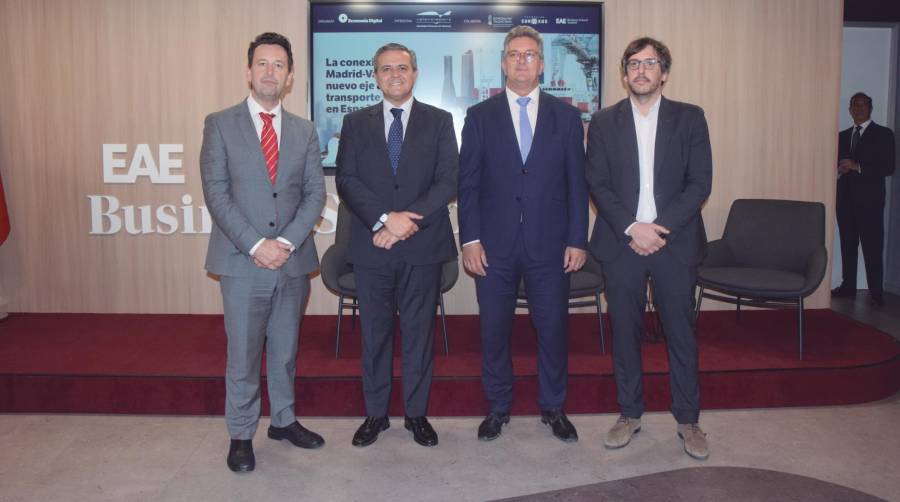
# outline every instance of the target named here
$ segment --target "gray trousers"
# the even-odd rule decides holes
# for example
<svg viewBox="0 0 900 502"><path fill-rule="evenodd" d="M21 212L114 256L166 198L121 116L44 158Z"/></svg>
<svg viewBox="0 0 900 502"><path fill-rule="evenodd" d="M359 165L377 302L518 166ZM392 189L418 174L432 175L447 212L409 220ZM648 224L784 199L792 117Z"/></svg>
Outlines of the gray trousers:
<svg viewBox="0 0 900 502"><path fill-rule="evenodd" d="M294 387L300 318L310 290L309 276L291 277L281 271L258 269L249 277L221 277L220 282L223 298L225 326L227 338L226 394L225 417L231 439L252 439L256 431L260 412L260 371L262 354L265 347L268 391L271 411L271 424L276 427L286 427L296 420L294 412Z"/></svg>

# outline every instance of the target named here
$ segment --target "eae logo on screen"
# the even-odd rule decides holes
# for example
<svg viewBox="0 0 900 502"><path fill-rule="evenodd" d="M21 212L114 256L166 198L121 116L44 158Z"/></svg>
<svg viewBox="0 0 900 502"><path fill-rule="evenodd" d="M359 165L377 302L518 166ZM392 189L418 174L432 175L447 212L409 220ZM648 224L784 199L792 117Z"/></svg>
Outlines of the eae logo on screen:
<svg viewBox="0 0 900 502"><path fill-rule="evenodd" d="M179 204L164 204L154 207L148 204L143 205L123 204L115 195L88 195L91 218L90 235L113 235L124 231L132 235L161 234L161 235L210 233L212 224L210 214L204 205L195 206L191 194L183 194ZM131 152L128 144L102 144L102 171L104 184L135 184L143 182L166 185L185 184L185 177L181 172L183 165L180 156L184 152L183 144L159 144L154 153L149 144L136 144Z"/></svg>

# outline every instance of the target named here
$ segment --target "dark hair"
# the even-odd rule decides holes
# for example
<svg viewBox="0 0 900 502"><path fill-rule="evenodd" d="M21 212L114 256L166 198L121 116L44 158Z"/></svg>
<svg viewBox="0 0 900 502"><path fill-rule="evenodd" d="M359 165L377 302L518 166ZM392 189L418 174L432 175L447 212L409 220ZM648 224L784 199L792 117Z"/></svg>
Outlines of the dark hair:
<svg viewBox="0 0 900 502"><path fill-rule="evenodd" d="M621 66L624 72L626 68L629 58L649 46L655 50L661 63L663 73L669 73L672 63L672 58L668 47L662 42L646 36L637 39L630 42L626 48L621 62Z"/></svg>
<svg viewBox="0 0 900 502"><path fill-rule="evenodd" d="M413 71L417 71L417 58L415 52L404 45L397 43L387 43L376 50L376 51L372 59L372 64L377 74L378 69L377 64L377 58L386 51L402 51L407 52L410 56L411 67Z"/></svg>
<svg viewBox="0 0 900 502"><path fill-rule="evenodd" d="M256 48L261 45L279 45L286 51L288 58L288 72L292 71L293 67L293 59L291 45L287 38L280 34L272 32L267 32L259 35L251 42L248 51L248 67L252 67L254 53Z"/></svg>
<svg viewBox="0 0 900 502"><path fill-rule="evenodd" d="M850 105L852 106L853 101L857 99L857 98L861 98L865 100L869 108L873 108L872 98L866 94L862 92L856 92L850 99Z"/></svg>

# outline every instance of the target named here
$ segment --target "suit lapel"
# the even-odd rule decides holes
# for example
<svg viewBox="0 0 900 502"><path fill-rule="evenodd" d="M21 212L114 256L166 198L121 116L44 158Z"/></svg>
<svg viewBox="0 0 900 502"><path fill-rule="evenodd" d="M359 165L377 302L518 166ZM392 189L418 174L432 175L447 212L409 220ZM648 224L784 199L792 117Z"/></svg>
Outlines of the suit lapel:
<svg viewBox="0 0 900 502"><path fill-rule="evenodd" d="M293 116L286 113L282 105L281 136L279 143L279 154L278 173L276 177L276 185L280 185L283 179L287 179L288 175L293 174L288 171L294 163L288 161L300 158L299 146L306 143L300 139L299 127Z"/></svg>
<svg viewBox="0 0 900 502"><path fill-rule="evenodd" d="M555 127L555 117L550 102L549 94L541 92L538 105L538 111L532 143L526 162L533 158L539 158L541 147L549 142Z"/></svg>
<svg viewBox="0 0 900 502"><path fill-rule="evenodd" d="M635 184L639 185L640 174L639 165L639 158L637 141L633 114L629 97L619 103L616 113L617 130L620 132L620 142L624 152L631 152L627 157L630 165L624 167L634 175Z"/></svg>
<svg viewBox="0 0 900 502"><path fill-rule="evenodd" d="M383 114L383 102L379 102L368 109L368 127L369 140L374 147L374 150L380 153L380 159L364 159L371 160L375 168L382 170L384 175L389 176L393 176L385 135L385 120Z"/></svg>
<svg viewBox="0 0 900 502"><path fill-rule="evenodd" d="M418 124L423 121L423 116L425 112L424 107L420 106L418 102L414 99L410 109L410 113L402 143L400 158L398 163L397 176L399 177L406 170L405 166L410 155L411 145L418 144L419 140L423 132Z"/></svg>
<svg viewBox="0 0 900 502"><path fill-rule="evenodd" d="M660 169L664 159L667 158L667 152L670 141L674 134L674 111L671 103L665 98L661 96L661 100L657 120L657 128L655 141L654 166L654 183L658 181Z"/></svg>
<svg viewBox="0 0 900 502"><path fill-rule="evenodd" d="M267 168L260 144L260 140L258 135L246 101L246 99L239 107L236 119L240 133L247 145L247 150L251 152L254 157L254 165L261 167L257 170L259 175L265 177L266 181L269 181Z"/></svg>
<svg viewBox="0 0 900 502"><path fill-rule="evenodd" d="M515 153L514 157L518 160L518 166L522 166L521 155L519 155L518 140L515 131L513 122L505 87L503 91L490 99L494 99L492 113L496 118L500 134L499 139L501 144L510 144L515 146Z"/></svg>

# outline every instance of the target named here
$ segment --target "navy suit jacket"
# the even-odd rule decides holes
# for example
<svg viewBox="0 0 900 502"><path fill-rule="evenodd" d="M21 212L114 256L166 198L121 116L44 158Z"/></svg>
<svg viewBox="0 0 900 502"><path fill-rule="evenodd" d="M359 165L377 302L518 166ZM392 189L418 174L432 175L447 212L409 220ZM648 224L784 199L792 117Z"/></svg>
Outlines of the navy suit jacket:
<svg viewBox="0 0 900 502"><path fill-rule="evenodd" d="M667 236L667 245L681 262L691 266L699 264L705 256L707 239L701 213L702 205L710 194L712 179L712 161L708 127L702 109L694 105L669 100L661 96L656 133L654 160L654 199L657 211L656 223L670 230ZM639 197L640 179L637 140L630 99L627 98L594 114L588 133L587 176L592 198L599 209L591 239L591 251L599 261L612 262L623 251L633 252L628 246L631 238L623 232L635 221Z"/></svg>
<svg viewBox="0 0 900 502"><path fill-rule="evenodd" d="M850 144L853 127L840 132L838 139L839 144L838 159L855 159L861 166L861 172L850 171L837 179L837 196L838 204L854 204L858 206L884 208L886 196L884 178L893 174L895 167L895 142L893 132L888 128L871 122L860 138L860 142L854 151L850 153Z"/></svg>
<svg viewBox="0 0 900 502"><path fill-rule="evenodd" d="M351 227L350 262L370 267L382 266L392 260L401 260L414 265L442 263L456 256L457 252L449 217L448 204L456 196L459 153L451 115L445 111L414 100L404 136L397 174L393 174L387 148L382 102L346 115L342 127L337 157L336 184L340 196L354 215ZM398 242L388 251L373 244L373 229L381 215L393 211L411 211L424 216L417 223L419 231L406 240Z"/></svg>
<svg viewBox="0 0 900 502"><path fill-rule="evenodd" d="M567 246L583 249L587 248L588 198L584 169L584 131L579 110L542 91L539 98L537 119L531 148L525 163L522 162L507 97L506 90L468 109L463 130L460 158L458 210L461 244L479 239L489 259L496 257L502 258L511 255L520 225L528 257L537 260L561 259Z"/></svg>

